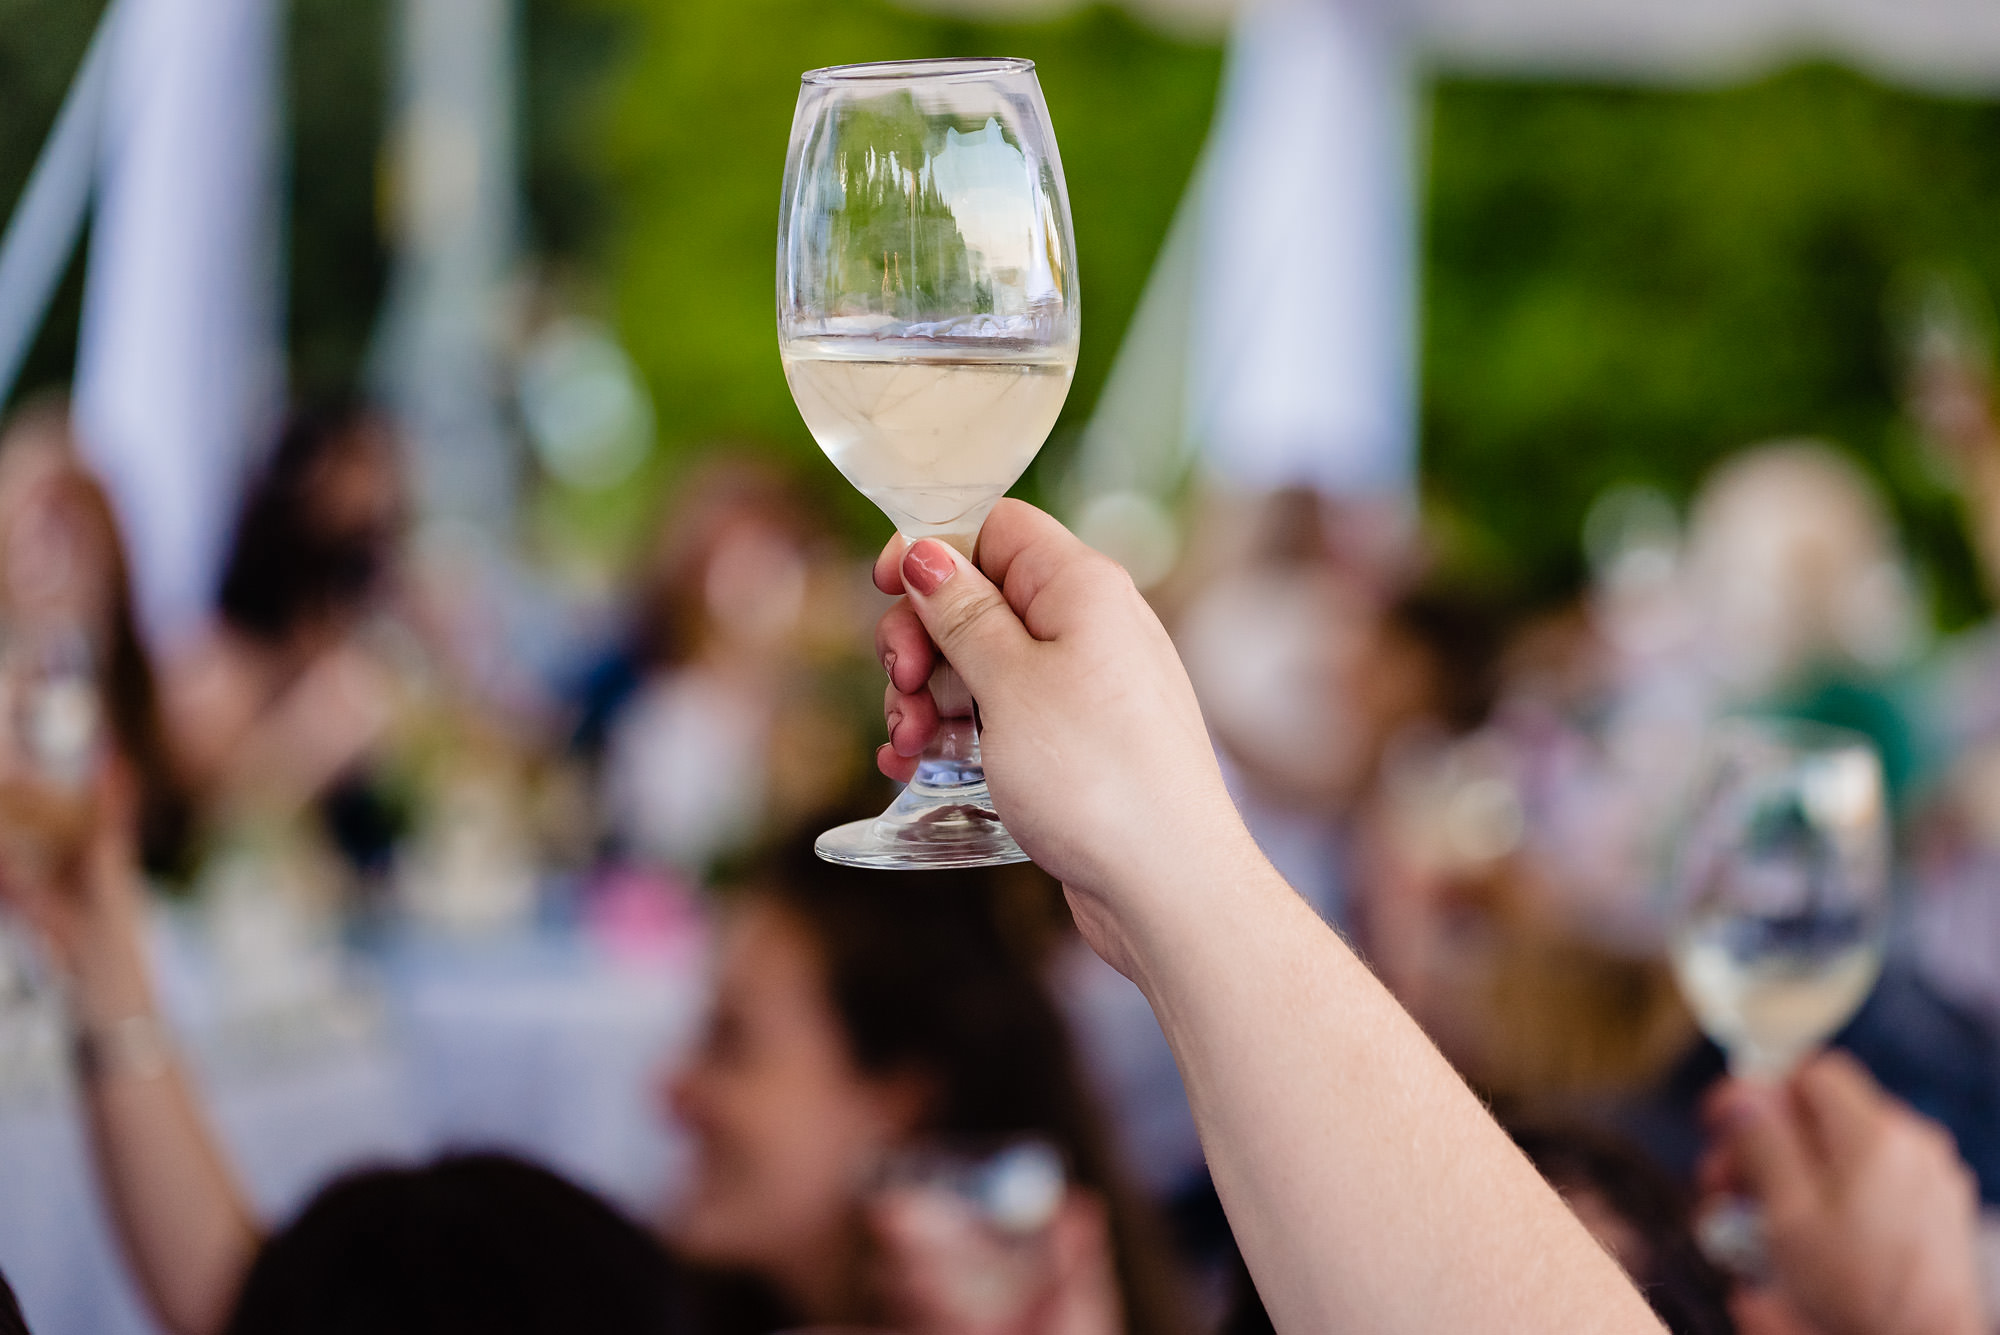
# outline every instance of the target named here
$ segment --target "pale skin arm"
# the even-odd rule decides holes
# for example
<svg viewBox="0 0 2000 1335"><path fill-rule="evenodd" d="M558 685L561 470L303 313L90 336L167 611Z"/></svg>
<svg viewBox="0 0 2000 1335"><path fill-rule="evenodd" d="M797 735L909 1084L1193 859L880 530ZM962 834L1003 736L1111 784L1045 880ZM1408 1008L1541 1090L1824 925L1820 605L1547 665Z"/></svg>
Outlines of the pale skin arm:
<svg viewBox="0 0 2000 1335"><path fill-rule="evenodd" d="M128 815L130 804L112 797L100 803L100 824L72 874L55 880L9 873L8 896L40 927L58 967L67 975L76 1025L103 1041L102 1070L78 1075L96 1170L127 1260L155 1317L175 1335L211 1335L225 1324L260 1241L259 1225L209 1125L182 1067L172 1053L146 1052L116 1041L123 1021L157 1015L143 945L143 891L138 880Z"/></svg>
<svg viewBox="0 0 2000 1335"><path fill-rule="evenodd" d="M923 688L940 645L980 703L987 774L1000 815L1037 862L1061 879L1085 940L1142 988L1160 1019L1186 1082L1211 1171L1244 1256L1277 1329L1285 1332L1658 1331L1647 1305L1378 981L1261 857L1226 795L1192 691L1165 632L1123 572L1031 506L1004 500L981 532L978 567L940 543L892 544L876 567L879 587L905 597L882 619L877 645L890 677L884 772L906 778L936 719Z"/></svg>

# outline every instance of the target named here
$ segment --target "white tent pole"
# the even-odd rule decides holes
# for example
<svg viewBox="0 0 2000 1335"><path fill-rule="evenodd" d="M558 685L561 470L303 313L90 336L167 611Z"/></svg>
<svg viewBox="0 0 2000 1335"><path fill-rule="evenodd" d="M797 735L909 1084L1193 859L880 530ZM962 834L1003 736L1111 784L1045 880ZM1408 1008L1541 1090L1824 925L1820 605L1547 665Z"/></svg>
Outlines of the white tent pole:
<svg viewBox="0 0 2000 1335"><path fill-rule="evenodd" d="M277 0L126 0L111 54L75 379L74 418L81 451L101 476L119 515L129 554L142 626L156 646L170 646L199 630L209 614L244 475L282 415L285 370L281 323L279 121L283 5Z"/></svg>

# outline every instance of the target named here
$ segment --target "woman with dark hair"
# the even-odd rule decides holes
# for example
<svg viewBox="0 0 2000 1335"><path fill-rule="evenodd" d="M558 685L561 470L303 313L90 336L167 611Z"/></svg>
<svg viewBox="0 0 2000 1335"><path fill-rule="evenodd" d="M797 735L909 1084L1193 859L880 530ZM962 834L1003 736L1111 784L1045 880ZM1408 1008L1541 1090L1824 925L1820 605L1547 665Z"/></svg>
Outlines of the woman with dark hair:
<svg viewBox="0 0 2000 1335"><path fill-rule="evenodd" d="M168 700L177 760L191 784L211 811L244 802L285 811L309 802L349 775L382 736L394 714L394 674L355 637L389 590L404 522L405 498L397 447L387 423L362 408L343 404L301 413L292 421L246 496L221 583L216 624L207 639L171 665Z"/></svg>
<svg viewBox="0 0 2000 1335"><path fill-rule="evenodd" d="M1069 1196L1038 1245L1050 1251L1010 1286L1021 1310L1058 1305L1093 1314L1079 1329L1159 1335L1183 1329L1153 1222L1124 1182L1074 1060L1063 1020L1035 970L1003 927L1003 886L992 873L870 873L825 864L802 848L753 877L731 912L719 961L715 1007L704 1043L670 1083L671 1103L698 1146L691 1189L668 1227L677 1250L690 1261L743 1273L762 1294L762 1328L801 1322L924 1327L954 1301L946 1290L979 1287L978 1261L961 1252L925 1295L909 1292L923 1242L922 1218L892 1210L878 1186L911 1151L975 1152L1030 1140L1053 1148L1067 1169ZM718 1328L758 1329L741 1301L716 1315Z"/></svg>
<svg viewBox="0 0 2000 1335"><path fill-rule="evenodd" d="M838 798L852 780L861 741L822 687L831 668L848 657L855 627L846 614L850 568L830 551L827 532L791 477L737 457L704 461L683 480L635 577L626 638L581 684L574 745L597 769L601 817L612 853L701 875L720 865L738 864L763 836Z"/></svg>

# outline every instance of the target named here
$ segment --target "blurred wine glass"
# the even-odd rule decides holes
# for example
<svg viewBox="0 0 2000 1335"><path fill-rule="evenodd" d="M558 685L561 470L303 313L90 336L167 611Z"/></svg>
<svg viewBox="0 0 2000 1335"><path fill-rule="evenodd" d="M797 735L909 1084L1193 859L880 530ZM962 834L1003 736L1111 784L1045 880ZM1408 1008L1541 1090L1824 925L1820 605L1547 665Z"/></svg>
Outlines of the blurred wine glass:
<svg viewBox="0 0 2000 1335"><path fill-rule="evenodd" d="M1675 974L1699 1026L1726 1052L1732 1073L1742 1079L1776 1083L1841 1027L1863 1003L1880 971L1888 917L1888 832L1881 762L1870 740L1854 732L1801 721L1740 718L1721 722L1712 732L1670 879L1671 942ZM1739 1200L1712 1212L1701 1221L1702 1242L1716 1260L1743 1274L1763 1269L1762 1227L1752 1206Z"/></svg>
<svg viewBox="0 0 2000 1335"><path fill-rule="evenodd" d="M886 1285L903 1321L924 1328L1006 1331L1048 1298L1060 1266L1051 1254L1057 1217L1070 1193L1063 1155L1044 1139L1028 1136L985 1141L918 1142L893 1152L884 1163L868 1206L890 1270Z"/></svg>

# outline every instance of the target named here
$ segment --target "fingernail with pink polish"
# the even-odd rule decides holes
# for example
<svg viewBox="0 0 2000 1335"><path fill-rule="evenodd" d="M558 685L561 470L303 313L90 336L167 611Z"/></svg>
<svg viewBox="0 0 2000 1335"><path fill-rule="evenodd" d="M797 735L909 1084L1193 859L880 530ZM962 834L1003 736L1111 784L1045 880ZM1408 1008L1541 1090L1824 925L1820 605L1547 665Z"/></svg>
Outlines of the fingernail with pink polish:
<svg viewBox="0 0 2000 1335"><path fill-rule="evenodd" d="M956 567L949 549L935 540L926 539L910 546L903 559L902 571L905 582L921 595L927 596L935 593L955 572Z"/></svg>

